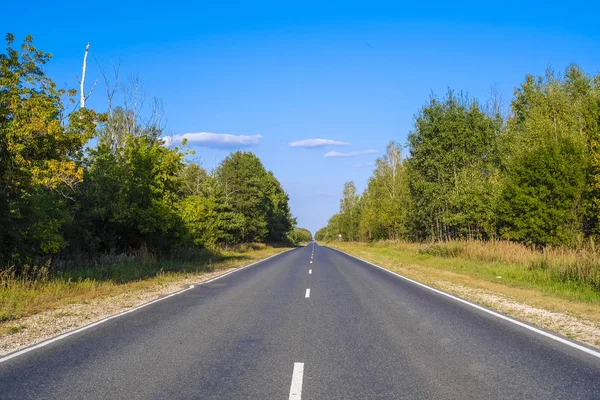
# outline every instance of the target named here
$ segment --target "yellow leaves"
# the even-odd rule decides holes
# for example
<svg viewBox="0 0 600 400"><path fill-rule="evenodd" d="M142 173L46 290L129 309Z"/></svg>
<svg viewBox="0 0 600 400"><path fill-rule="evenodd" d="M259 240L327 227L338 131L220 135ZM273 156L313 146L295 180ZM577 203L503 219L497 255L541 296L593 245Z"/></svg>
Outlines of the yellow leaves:
<svg viewBox="0 0 600 400"><path fill-rule="evenodd" d="M48 134L56 139L60 139L60 136L64 134L64 129L58 119L57 119L50 121L47 125Z"/></svg>
<svg viewBox="0 0 600 400"><path fill-rule="evenodd" d="M32 172L35 184L41 185L49 189L56 189L61 186L65 185L72 189L76 184L82 182L83 178L83 169L76 166L74 162L70 161L47 160L43 168L37 167L33 168Z"/></svg>

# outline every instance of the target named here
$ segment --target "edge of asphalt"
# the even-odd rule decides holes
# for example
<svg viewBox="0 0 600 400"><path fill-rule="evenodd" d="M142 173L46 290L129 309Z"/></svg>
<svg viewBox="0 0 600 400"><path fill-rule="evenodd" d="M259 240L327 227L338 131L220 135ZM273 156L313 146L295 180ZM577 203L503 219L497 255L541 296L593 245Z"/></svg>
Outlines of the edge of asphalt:
<svg viewBox="0 0 600 400"><path fill-rule="evenodd" d="M196 284L189 285L188 287L142 304L124 311L117 313L75 329L31 345L19 350L15 351L4 356L0 357L0 363L8 361L19 356L40 348L44 347L50 344L104 323L108 321L136 311L140 309L188 291L195 288L222 278L231 274L253 266L296 249L297 248L291 248L265 258L221 274L208 280L200 282Z"/></svg>
<svg viewBox="0 0 600 400"><path fill-rule="evenodd" d="M506 321L545 337L553 340L581 351L600 359L600 352L584 345L575 342L568 339L521 321L485 307L451 294L427 285L407 277L383 267L338 249L324 245L329 249L339 252L369 265L380 269L406 281L451 299L469 306L498 318Z"/></svg>

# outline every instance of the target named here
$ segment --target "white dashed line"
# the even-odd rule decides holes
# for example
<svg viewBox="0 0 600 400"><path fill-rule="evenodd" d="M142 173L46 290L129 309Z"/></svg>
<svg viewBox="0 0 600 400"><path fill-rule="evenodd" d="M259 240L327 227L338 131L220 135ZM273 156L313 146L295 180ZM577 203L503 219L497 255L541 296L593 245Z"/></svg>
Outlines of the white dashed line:
<svg viewBox="0 0 600 400"><path fill-rule="evenodd" d="M311 259L310 263L312 264L313 262Z"/></svg>
<svg viewBox="0 0 600 400"><path fill-rule="evenodd" d="M306 290L305 298L309 298L310 296L310 290L309 288L307 289Z"/></svg>
<svg viewBox="0 0 600 400"><path fill-rule="evenodd" d="M309 270L308 274L312 274L312 269L309 269Z"/></svg>
<svg viewBox="0 0 600 400"><path fill-rule="evenodd" d="M292 379L291 383L289 396L289 400L301 400L302 389L303 375L304 367L304 363L294 363Z"/></svg>

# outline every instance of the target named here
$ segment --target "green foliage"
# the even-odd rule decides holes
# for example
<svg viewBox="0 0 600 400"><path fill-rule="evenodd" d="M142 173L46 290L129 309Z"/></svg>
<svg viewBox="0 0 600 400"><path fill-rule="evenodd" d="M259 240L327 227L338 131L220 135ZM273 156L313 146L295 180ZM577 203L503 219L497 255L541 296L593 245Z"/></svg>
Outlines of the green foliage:
<svg viewBox="0 0 600 400"><path fill-rule="evenodd" d="M340 235L342 235L341 221L343 217L340 213L336 213L328 221L326 227L319 229L315 234L315 240L327 242L340 239Z"/></svg>
<svg viewBox="0 0 600 400"><path fill-rule="evenodd" d="M208 176L206 170L205 170L196 164L190 163L180 172L181 186L181 192L183 196L187 196L205 194L207 193Z"/></svg>
<svg viewBox="0 0 600 400"><path fill-rule="evenodd" d="M228 156L220 165L215 172L215 183L223 194L223 202L235 212L243 216L241 235L236 242L256 242L285 240L287 233L292 229L294 222L291 216L288 203L288 196L272 173L266 171L259 158L251 152L237 151Z"/></svg>
<svg viewBox="0 0 600 400"><path fill-rule="evenodd" d="M14 37L8 33L6 54L0 54L0 185L3 189L0 198L0 264L34 262L42 257L56 253L66 245L59 232L68 218L66 211L66 203L82 179L83 170L77 164L84 143L91 137L94 127L95 115L94 111L82 110L71 114L65 124L63 96L72 96L74 92L61 89L44 73L43 66L51 59L51 55L35 48L32 44L32 38L28 35L18 50L13 47Z"/></svg>
<svg viewBox="0 0 600 400"><path fill-rule="evenodd" d="M488 237L494 234L493 213L486 212L494 207L494 181L495 170L498 164L497 137L502 123L499 119L486 115L477 103L463 96L457 96L450 90L446 97L440 101L434 98L417 114L414 131L409 134L410 157L407 162L410 192L414 207L411 216L413 228L413 237L420 239L428 238L443 239L451 237L470 236Z"/></svg>
<svg viewBox="0 0 600 400"><path fill-rule="evenodd" d="M584 202L586 191L586 182L591 180L585 175L592 171L590 160L591 151L586 148L590 142L582 114L580 101L574 99L570 81L562 81L549 71L544 79L527 76L525 83L518 89L513 103L514 117L509 120L507 136L513 144L506 165L507 170L504 182L500 207L500 233L506 238L536 245L551 245L568 244L576 239L578 233L582 231L585 216L593 212L585 209L593 204ZM571 68L567 72L573 81L578 79L573 76L577 71Z"/></svg>
<svg viewBox="0 0 600 400"><path fill-rule="evenodd" d="M358 239L359 226L362 210L361 198L357 193L355 183L351 181L344 184L343 195L342 199L340 201L340 209L338 227L343 240L353 241Z"/></svg>
<svg viewBox="0 0 600 400"><path fill-rule="evenodd" d="M233 211L232 206L222 201L222 196L212 194L207 197L199 195L192 195L185 198L179 203L179 213L185 225L188 235L194 246L207 247L212 248L239 243L241 238L245 220L243 214Z"/></svg>
<svg viewBox="0 0 600 400"><path fill-rule="evenodd" d="M76 236L72 238L72 243L91 252L120 251L139 248L143 245L163 251L170 249L183 234L181 221L176 209L177 197L181 182L178 176L183 168L183 154L176 149L172 150L155 141L151 143L149 139L143 136L135 137L128 134L121 149L116 152L101 144L95 149L90 149L85 162L86 167L83 182L77 198L79 206L75 217Z"/></svg>
<svg viewBox="0 0 600 400"><path fill-rule="evenodd" d="M402 147L393 141L388 144L386 154L382 157L377 159L376 166L372 176L369 180L367 188L362 196L362 213L359 225L360 237L367 240L394 239L406 239L408 234L407 230L408 218L410 210L410 197L405 163L402 160L401 153Z"/></svg>
<svg viewBox="0 0 600 400"><path fill-rule="evenodd" d="M185 249L215 248L247 242L286 241L295 223L290 212L287 195L271 171L266 171L258 157L249 152L236 152L227 157L217 169L209 173L195 163L186 164L185 156L190 153L166 146L161 139L160 114L153 108L150 118L144 119L136 89L140 82L132 81L134 93L124 92L124 105L112 109L112 101L106 114L96 114L93 110L81 109L65 117L63 99L74 96L77 91L60 89L45 74L43 68L52 56L33 47L31 37L26 38L19 50L13 47L14 36L7 35L8 50L0 56L0 184L3 188L0 204L0 271L8 266L45 263L55 256L92 259L105 254L145 250L166 255ZM84 145L95 136L95 147L84 150Z"/></svg>
<svg viewBox="0 0 600 400"><path fill-rule="evenodd" d="M314 239L317 241L324 241L326 240L327 232L327 227L323 227L318 230L315 233Z"/></svg>
<svg viewBox="0 0 600 400"><path fill-rule="evenodd" d="M544 77L527 76L523 84L516 89L510 116L505 121L500 117L498 99L493 99L492 109L484 109L476 102L451 91L441 100L434 97L417 113L413 130L408 137L409 158L401 161L401 147L393 142L388 146L386 155L378 160L367 187L362 195L356 194L353 183L346 184L338 213L329 220L327 226L315 233L317 240L335 240L341 232L343 240L411 239L421 241L445 241L464 238L479 239L502 238L540 247L545 246L575 245L583 236L597 239L600 232L600 76L590 77L575 65L570 65L562 77L549 70ZM358 215L358 235L356 229L356 219Z"/></svg>
<svg viewBox="0 0 600 400"><path fill-rule="evenodd" d="M313 237L310 231L304 228L295 227L289 234L289 239L290 239L292 243L296 244L308 242L312 241Z"/></svg>
<svg viewBox="0 0 600 400"><path fill-rule="evenodd" d="M581 217L578 210L580 206L585 177L584 172L585 165L581 165L583 149L568 138L564 138L555 143L540 143L514 160L509 171L502 194L502 202L499 210L500 218L500 232L505 238L535 245L552 245L567 244L575 240L581 226Z"/></svg>

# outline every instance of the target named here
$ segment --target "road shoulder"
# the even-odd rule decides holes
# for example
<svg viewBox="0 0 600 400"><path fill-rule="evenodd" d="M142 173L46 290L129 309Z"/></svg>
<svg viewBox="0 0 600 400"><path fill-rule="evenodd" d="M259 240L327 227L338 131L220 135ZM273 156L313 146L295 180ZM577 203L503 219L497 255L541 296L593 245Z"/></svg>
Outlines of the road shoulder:
<svg viewBox="0 0 600 400"><path fill-rule="evenodd" d="M342 244L328 243L327 246L347 253L373 263L411 279L515 318L546 330L551 331L596 348L600 348L600 323L597 319L600 305L570 301L554 297L549 294L528 289L524 289L487 281L471 276L431 267L413 262L405 263L391 260L381 255L371 251L366 246L354 247Z"/></svg>
<svg viewBox="0 0 600 400"><path fill-rule="evenodd" d="M283 247L277 253L259 258L248 264L234 267L224 267L208 272L189 273L175 279L170 279L164 282L158 281L135 288L116 295L105 296L61 306L0 324L0 328L4 325L3 332L0 336L0 357L18 351L75 330L155 301L194 285L201 284L228 274L280 254L287 250Z"/></svg>

